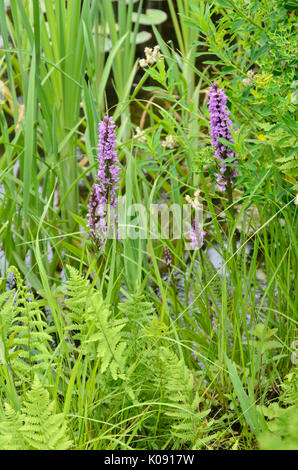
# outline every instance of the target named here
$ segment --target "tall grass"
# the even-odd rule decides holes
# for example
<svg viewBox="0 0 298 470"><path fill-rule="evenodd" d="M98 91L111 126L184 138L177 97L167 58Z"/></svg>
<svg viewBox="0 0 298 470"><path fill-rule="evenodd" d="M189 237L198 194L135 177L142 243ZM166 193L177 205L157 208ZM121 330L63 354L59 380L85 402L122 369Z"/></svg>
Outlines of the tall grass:
<svg viewBox="0 0 298 470"><path fill-rule="evenodd" d="M119 8L123 24L117 33L112 2L105 2L102 10L96 1L85 2L81 10L81 1L75 0L68 3L45 1L41 9L38 2L10 2L11 17L5 14L2 3L1 28L5 46L5 63L1 76L7 73L9 88L12 98L12 107L6 110L13 115L17 131L10 145L5 147L2 160L11 173L15 162L20 168L20 180L15 181L8 193L13 211L17 213L19 208L23 210L24 239L20 232L16 250L17 256L24 259L27 246L22 243L28 243L35 238L37 224L45 204L55 188L60 203L55 205L53 197L49 212L49 220L43 238L56 237L59 233L57 220L64 234L70 230L77 231L78 227L72 215L79 214L78 180L82 178L88 183L78 160L80 154L94 166L97 135L96 126L105 102L105 92L112 67L116 90L121 106L127 99L133 76L127 81L126 71L131 72L136 33L132 38L127 33L131 19L132 5ZM109 53L105 53L105 31L98 32L99 24L105 24L105 20L109 22L113 46ZM119 65L123 46L129 52L127 68ZM17 95L23 97L25 106L25 116L21 118L16 99ZM8 135L5 119L2 123L3 135ZM21 198L16 208L16 193ZM9 262L16 262L11 256ZM11 175L6 175L7 182Z"/></svg>

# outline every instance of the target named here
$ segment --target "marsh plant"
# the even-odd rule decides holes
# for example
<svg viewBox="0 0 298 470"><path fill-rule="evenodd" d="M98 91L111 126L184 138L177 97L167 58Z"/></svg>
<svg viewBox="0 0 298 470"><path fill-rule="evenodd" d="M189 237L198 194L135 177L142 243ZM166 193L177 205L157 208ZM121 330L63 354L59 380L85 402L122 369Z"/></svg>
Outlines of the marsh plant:
<svg viewBox="0 0 298 470"><path fill-rule="evenodd" d="M0 276L0 449L39 450L105 450L298 449L297 400L297 190L297 22L295 2L283 0L199 0L158 2L166 6L163 11L145 1L45 0L41 2L0 0Z"/></svg>

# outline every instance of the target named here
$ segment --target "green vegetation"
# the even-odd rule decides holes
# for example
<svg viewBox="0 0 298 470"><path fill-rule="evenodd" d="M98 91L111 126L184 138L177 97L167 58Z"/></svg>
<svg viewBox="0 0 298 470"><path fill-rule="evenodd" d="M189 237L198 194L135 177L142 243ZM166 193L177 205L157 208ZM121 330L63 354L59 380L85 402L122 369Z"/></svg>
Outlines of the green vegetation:
<svg viewBox="0 0 298 470"><path fill-rule="evenodd" d="M284 0L169 0L163 2L164 11L148 9L145 1L49 0L39 1L0 0L0 269L0 449L150 450L171 449L298 449L297 325L298 321L297 267L298 137L296 121L298 97L297 56L297 2ZM106 114L113 117L117 127L117 150L121 168L118 194L126 198L127 207L135 203L145 208L139 219L150 214L152 204L202 204L204 241L201 249L189 250L186 237L143 238L136 230L135 237L107 240L104 252L95 248L88 226L88 203L98 167L97 156L98 124ZM230 113L232 141L219 137L221 144L237 154L238 177L222 192L216 182L218 167L210 137L209 90L214 81L225 92ZM151 36L150 47L158 46L155 61L145 63L147 42ZM126 225L134 225L136 214L123 213ZM167 38L162 25L171 25L171 39ZM231 159L227 161L228 172L233 164Z"/></svg>

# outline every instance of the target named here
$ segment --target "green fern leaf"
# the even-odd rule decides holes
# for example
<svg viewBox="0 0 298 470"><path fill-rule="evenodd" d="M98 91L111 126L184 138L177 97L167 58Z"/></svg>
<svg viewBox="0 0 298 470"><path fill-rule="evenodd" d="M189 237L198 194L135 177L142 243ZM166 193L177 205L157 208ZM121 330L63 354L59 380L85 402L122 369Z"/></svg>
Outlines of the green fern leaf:
<svg viewBox="0 0 298 470"><path fill-rule="evenodd" d="M20 429L28 448L35 450L67 450L72 444L68 434L65 419L63 413L55 414L55 403L50 401L49 393L41 385L37 375L36 374L31 391L27 392L27 397L22 406L22 419L24 423Z"/></svg>

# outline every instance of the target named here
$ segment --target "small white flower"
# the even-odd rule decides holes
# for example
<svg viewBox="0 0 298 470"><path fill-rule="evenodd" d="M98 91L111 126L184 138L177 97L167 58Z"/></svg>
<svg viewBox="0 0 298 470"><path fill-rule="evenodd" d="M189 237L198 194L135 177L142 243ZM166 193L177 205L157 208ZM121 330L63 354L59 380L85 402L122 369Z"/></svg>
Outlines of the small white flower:
<svg viewBox="0 0 298 470"><path fill-rule="evenodd" d="M140 129L140 127L137 127L135 131L135 135L134 137L142 142L146 142L146 139L145 132Z"/></svg>
<svg viewBox="0 0 298 470"><path fill-rule="evenodd" d="M194 198L192 198L188 195L185 196L185 200L190 204L192 205L192 206L195 210L199 208L201 204L200 203L199 199L200 189L196 190L194 194Z"/></svg>
<svg viewBox="0 0 298 470"><path fill-rule="evenodd" d="M194 209L196 209L200 207L200 203L198 198L195 198L192 205L193 205Z"/></svg>
<svg viewBox="0 0 298 470"><path fill-rule="evenodd" d="M247 73L247 76L250 78L246 78L242 80L242 83L247 87L253 84L252 80L254 76L254 72L251 70L250 69Z"/></svg>
<svg viewBox="0 0 298 470"><path fill-rule="evenodd" d="M144 68L144 66L145 68L148 64L146 60L142 58L142 59L139 60L139 63L140 67Z"/></svg>
<svg viewBox="0 0 298 470"><path fill-rule="evenodd" d="M148 47L145 47L144 51L145 55L146 58L140 59L139 62L140 67L145 67L148 65L152 65L156 63L158 61L162 59L162 55L160 52L160 46L156 45L153 49Z"/></svg>
<svg viewBox="0 0 298 470"><path fill-rule="evenodd" d="M174 149L178 144L177 137L169 134L169 135L166 136L165 140L162 141L162 146L165 148L170 149Z"/></svg>
<svg viewBox="0 0 298 470"><path fill-rule="evenodd" d="M157 45L154 47L153 54L153 55L155 59L155 61L160 60L161 60L163 56L162 55L160 52L160 47L161 46Z"/></svg>
<svg viewBox="0 0 298 470"><path fill-rule="evenodd" d="M147 64L153 65L155 62L155 60L152 48L146 47L144 51L145 53Z"/></svg>
<svg viewBox="0 0 298 470"><path fill-rule="evenodd" d="M252 81L248 78L246 78L242 80L242 82L246 88L247 87L250 86L252 83Z"/></svg>

